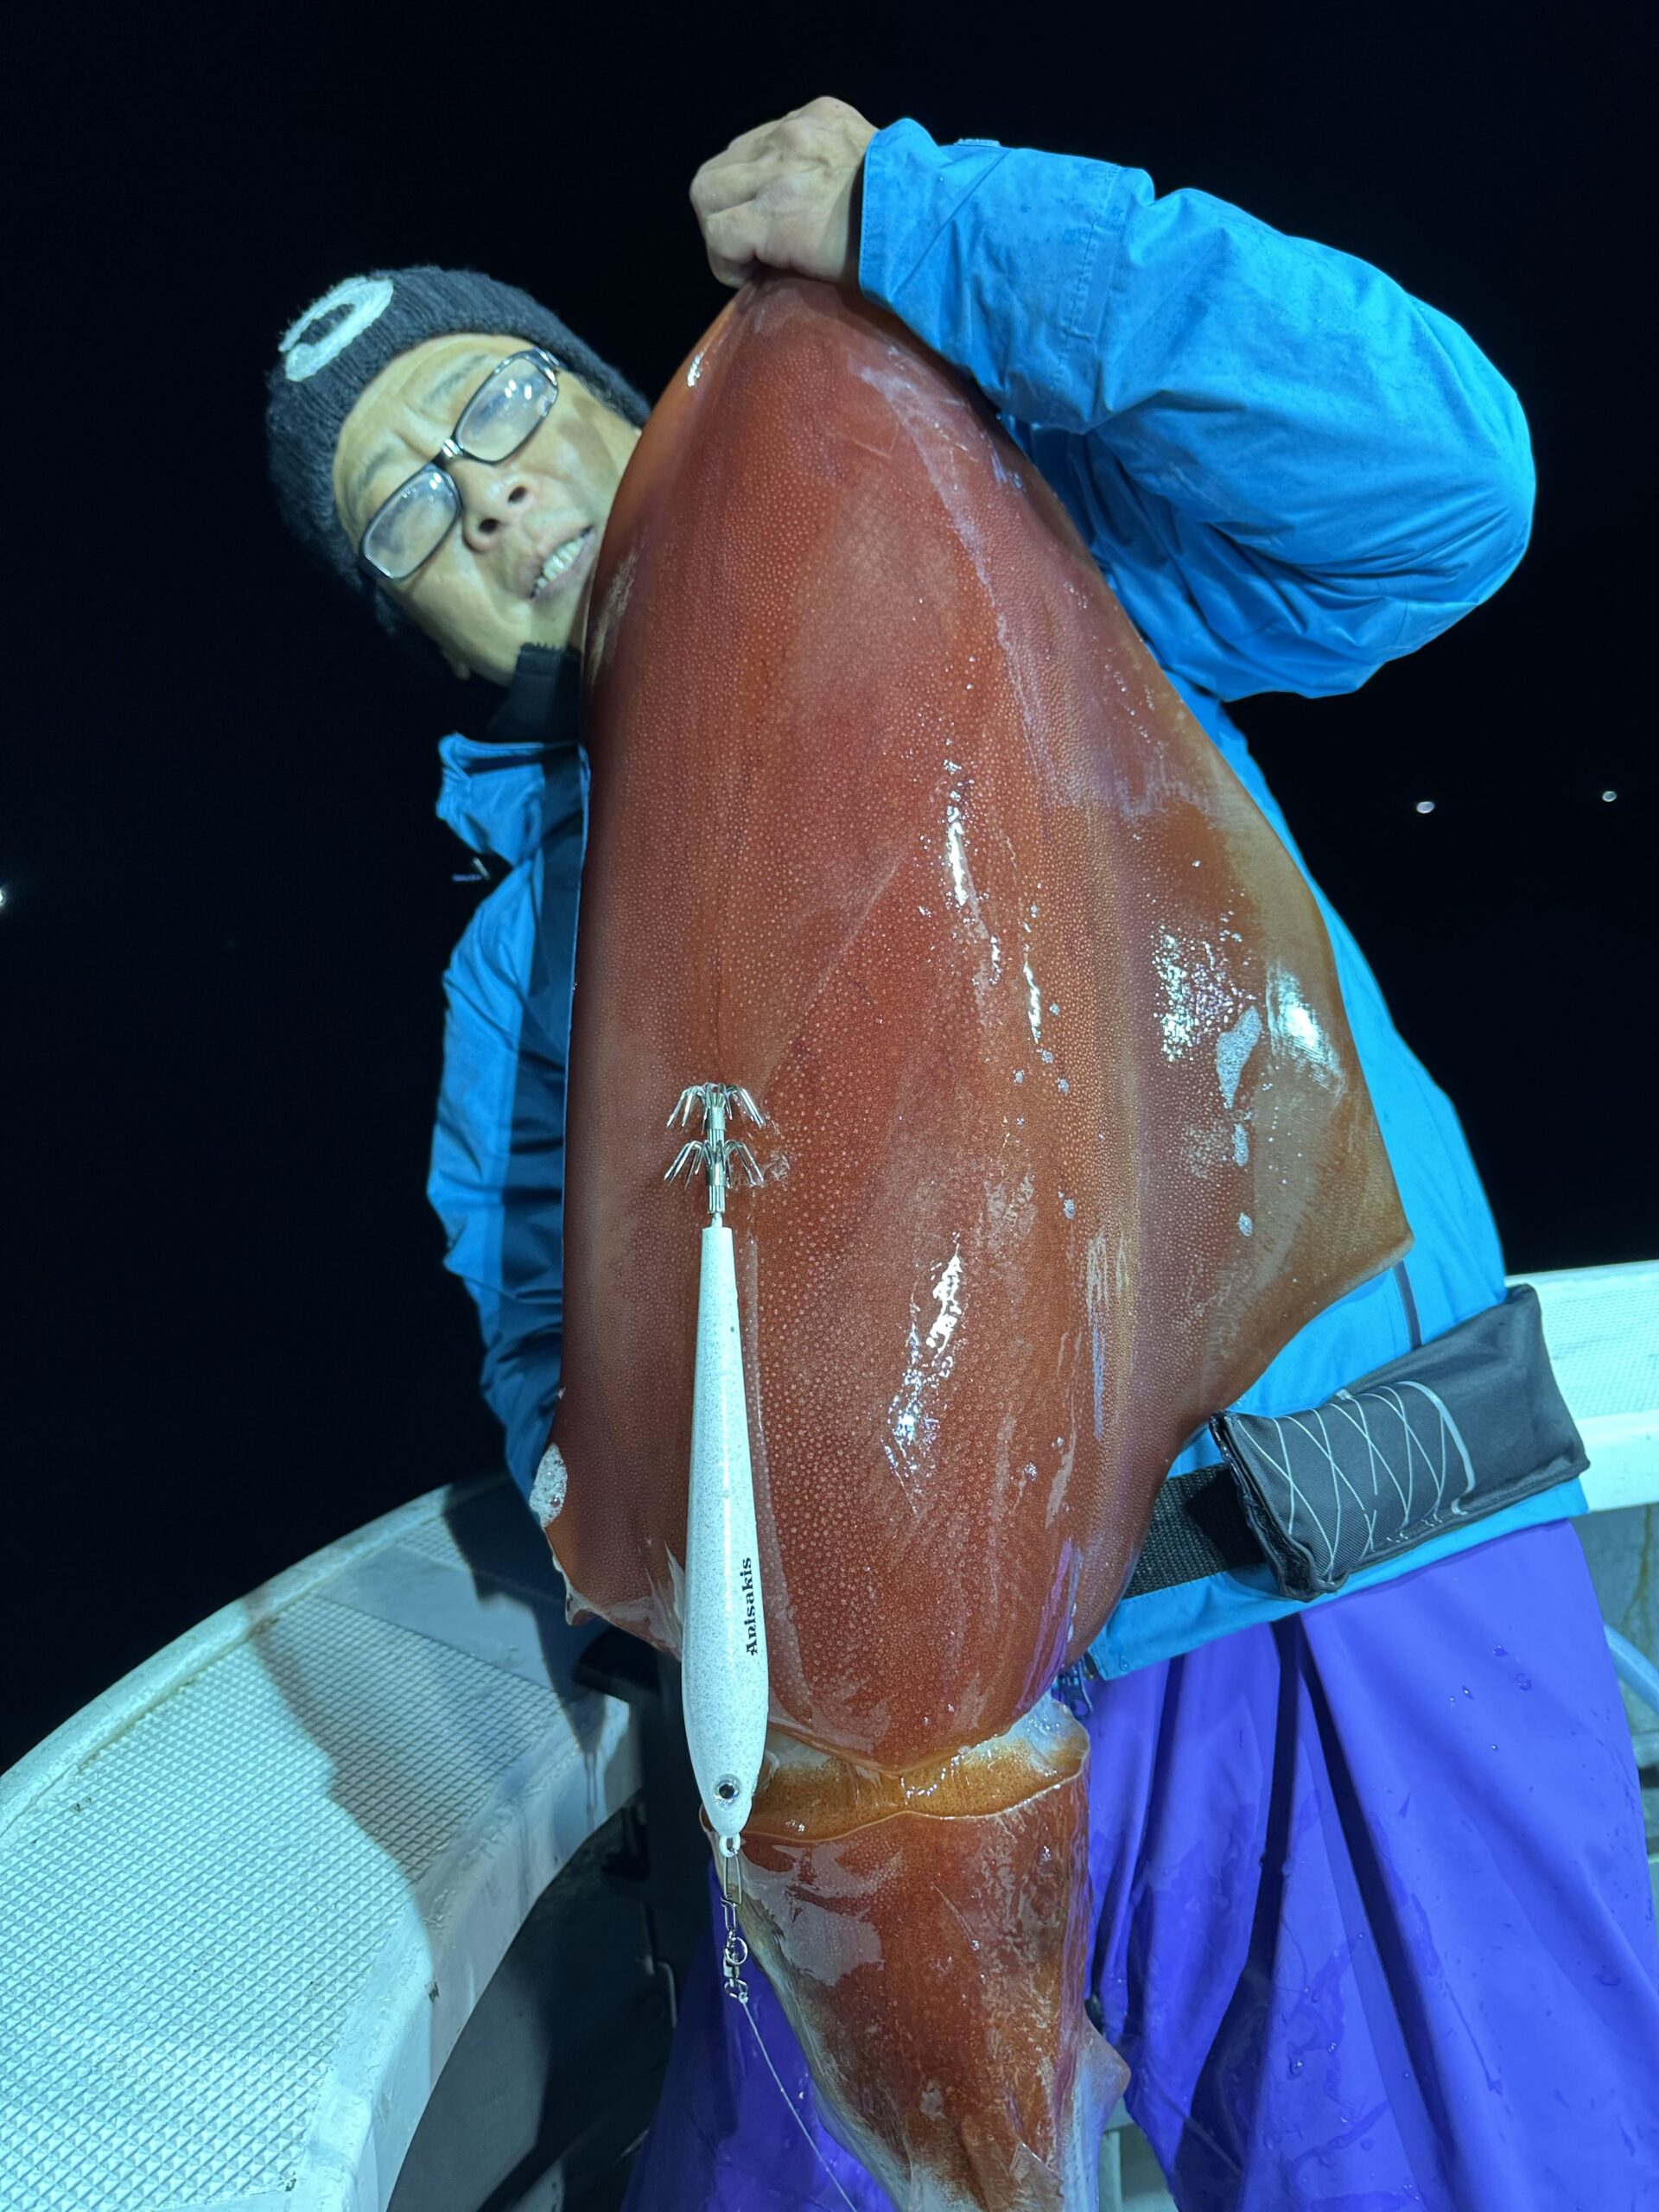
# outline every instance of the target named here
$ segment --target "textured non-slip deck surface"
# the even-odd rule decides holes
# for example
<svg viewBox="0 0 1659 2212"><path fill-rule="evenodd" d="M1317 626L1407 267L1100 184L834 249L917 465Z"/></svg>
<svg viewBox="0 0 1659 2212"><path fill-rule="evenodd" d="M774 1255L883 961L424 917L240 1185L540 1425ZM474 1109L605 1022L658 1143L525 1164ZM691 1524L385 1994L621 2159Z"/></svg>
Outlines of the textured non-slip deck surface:
<svg viewBox="0 0 1659 2212"><path fill-rule="evenodd" d="M204 1625L195 1665L185 1638L159 1696L102 1700L79 1745L54 1738L8 1779L1 1799L0 2007L0 2205L11 2212L165 2212L208 2206L311 2208L383 2203L435 2075L502 1950L558 1866L637 1784L625 1708L569 1686L573 1638L556 1604L531 1606L504 1579L527 1585L546 1554L516 1495L499 1485L471 1497L433 1498L338 1548L332 1568L297 1595Z"/></svg>

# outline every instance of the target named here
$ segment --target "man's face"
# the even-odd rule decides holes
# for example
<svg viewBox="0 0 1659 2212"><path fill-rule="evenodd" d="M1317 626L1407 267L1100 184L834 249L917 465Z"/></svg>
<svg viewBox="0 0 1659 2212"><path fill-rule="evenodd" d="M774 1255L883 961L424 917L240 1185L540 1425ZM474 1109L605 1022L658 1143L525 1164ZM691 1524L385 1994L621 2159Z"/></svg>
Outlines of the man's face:
<svg viewBox="0 0 1659 2212"><path fill-rule="evenodd" d="M406 582L385 586L440 647L457 673L476 672L503 684L509 683L522 645L582 645L595 558L607 514L639 431L597 399L574 374L561 368L557 402L527 443L499 464L460 458L447 464L461 498L461 514L439 548ZM334 459L333 482L337 512L355 548L378 505L450 436L463 407L499 361L529 343L508 334L458 334L426 341L393 359L362 392L340 430Z"/></svg>

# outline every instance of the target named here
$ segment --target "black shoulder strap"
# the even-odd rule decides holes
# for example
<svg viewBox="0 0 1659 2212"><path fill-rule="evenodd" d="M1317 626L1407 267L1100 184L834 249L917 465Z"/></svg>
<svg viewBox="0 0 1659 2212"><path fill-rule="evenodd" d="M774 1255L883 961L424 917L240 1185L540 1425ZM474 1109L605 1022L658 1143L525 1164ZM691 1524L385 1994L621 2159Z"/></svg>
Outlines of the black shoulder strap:
<svg viewBox="0 0 1659 2212"><path fill-rule="evenodd" d="M569 743L575 738L582 664L573 650L527 644L519 650L511 686L486 731L486 741L517 745Z"/></svg>

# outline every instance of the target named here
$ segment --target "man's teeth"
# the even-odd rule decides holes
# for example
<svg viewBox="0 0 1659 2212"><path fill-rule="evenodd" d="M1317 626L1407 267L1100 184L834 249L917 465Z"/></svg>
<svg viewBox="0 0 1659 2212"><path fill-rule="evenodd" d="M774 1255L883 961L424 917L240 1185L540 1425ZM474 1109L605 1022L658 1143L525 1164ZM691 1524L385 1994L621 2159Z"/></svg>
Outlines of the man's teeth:
<svg viewBox="0 0 1659 2212"><path fill-rule="evenodd" d="M540 570L539 580L541 583L550 582L567 569L579 556L589 533L584 530L563 542L550 554Z"/></svg>

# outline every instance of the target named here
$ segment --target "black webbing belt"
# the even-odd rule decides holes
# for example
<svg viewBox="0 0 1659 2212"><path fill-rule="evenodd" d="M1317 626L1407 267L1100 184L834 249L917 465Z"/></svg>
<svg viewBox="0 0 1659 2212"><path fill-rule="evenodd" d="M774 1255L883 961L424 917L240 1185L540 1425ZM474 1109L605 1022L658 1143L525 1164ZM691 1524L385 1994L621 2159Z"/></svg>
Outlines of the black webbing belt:
<svg viewBox="0 0 1659 2212"><path fill-rule="evenodd" d="M1166 1480L1160 1488L1148 1532L1124 1598L1128 1599L1200 1580L1216 1573L1262 1564L1266 1554L1246 1519L1231 1469L1224 1462Z"/></svg>

